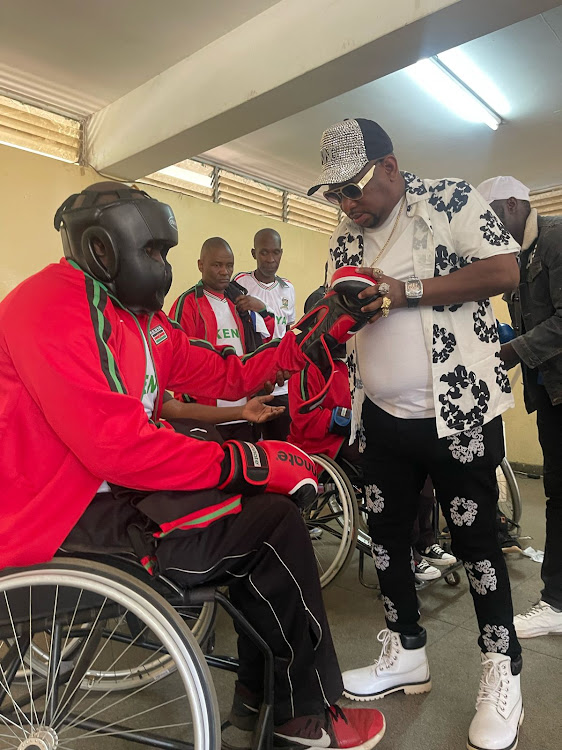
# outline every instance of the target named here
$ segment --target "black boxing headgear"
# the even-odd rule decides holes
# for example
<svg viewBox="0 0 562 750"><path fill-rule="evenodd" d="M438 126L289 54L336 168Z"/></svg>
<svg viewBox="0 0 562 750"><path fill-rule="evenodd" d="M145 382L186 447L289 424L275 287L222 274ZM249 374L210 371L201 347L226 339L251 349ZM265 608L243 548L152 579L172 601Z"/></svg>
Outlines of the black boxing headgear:
<svg viewBox="0 0 562 750"><path fill-rule="evenodd" d="M177 225L171 208L141 191L119 183L108 182L91 185L81 193L70 196L56 212L54 221L56 230L61 232L65 257L72 259L85 271L104 284L126 308L135 313L151 313L161 309L172 282L172 269L166 258L167 251L178 243ZM104 246L106 252L102 263L93 245L96 240ZM146 251L152 248L160 249L163 262Z"/></svg>

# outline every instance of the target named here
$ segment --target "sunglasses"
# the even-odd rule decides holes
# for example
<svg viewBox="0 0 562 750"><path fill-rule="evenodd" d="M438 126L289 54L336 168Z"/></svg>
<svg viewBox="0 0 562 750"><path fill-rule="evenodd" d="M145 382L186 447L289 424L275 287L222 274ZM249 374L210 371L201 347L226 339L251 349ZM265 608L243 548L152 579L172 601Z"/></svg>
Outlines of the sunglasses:
<svg viewBox="0 0 562 750"><path fill-rule="evenodd" d="M367 184L372 178L377 165L381 162L376 162L361 179L357 183L353 182L346 183L340 187L329 190L323 193L324 198L331 203L339 206L344 198L357 201L363 196L363 190Z"/></svg>

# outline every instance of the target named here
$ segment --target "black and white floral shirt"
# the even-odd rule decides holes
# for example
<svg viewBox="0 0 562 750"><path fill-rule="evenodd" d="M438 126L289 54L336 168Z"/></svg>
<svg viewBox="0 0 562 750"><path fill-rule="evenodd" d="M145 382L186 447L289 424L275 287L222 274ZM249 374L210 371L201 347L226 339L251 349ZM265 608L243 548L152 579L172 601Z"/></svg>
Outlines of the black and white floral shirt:
<svg viewBox="0 0 562 750"><path fill-rule="evenodd" d="M433 394L438 435L443 438L480 427L514 405L507 374L499 355L500 347L495 318L490 300L485 300L445 306L420 307L427 351L432 353ZM497 255L519 252L519 246L506 230L490 207L469 183L457 179L423 180L405 171L407 215L415 220L413 247L414 273L421 279L446 275L477 261ZM363 229L346 217L331 237L328 276L328 281L336 268L346 265L361 266L363 261ZM361 442L361 412L365 395L357 362L354 338L348 344L348 362L353 403L352 441L359 433Z"/></svg>

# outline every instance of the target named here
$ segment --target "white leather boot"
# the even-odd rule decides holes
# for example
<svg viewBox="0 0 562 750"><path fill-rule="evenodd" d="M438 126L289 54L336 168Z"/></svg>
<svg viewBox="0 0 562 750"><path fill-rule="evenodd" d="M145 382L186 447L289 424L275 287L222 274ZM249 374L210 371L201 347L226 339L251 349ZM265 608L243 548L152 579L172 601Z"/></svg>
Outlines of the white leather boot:
<svg viewBox="0 0 562 750"><path fill-rule="evenodd" d="M402 635L384 628L377 636L377 640L383 644L380 656L373 664L366 667L343 672L344 695L352 700L365 701L381 698L390 693L402 690L407 694L425 693L431 691L431 681L425 648L426 638L426 630L416 636Z"/></svg>
<svg viewBox="0 0 562 750"><path fill-rule="evenodd" d="M521 658L512 662L511 657L498 653L489 652L482 655L483 670L476 705L476 713L470 725L467 746L468 750L515 750L518 742L519 727L523 720L524 714L520 686Z"/></svg>

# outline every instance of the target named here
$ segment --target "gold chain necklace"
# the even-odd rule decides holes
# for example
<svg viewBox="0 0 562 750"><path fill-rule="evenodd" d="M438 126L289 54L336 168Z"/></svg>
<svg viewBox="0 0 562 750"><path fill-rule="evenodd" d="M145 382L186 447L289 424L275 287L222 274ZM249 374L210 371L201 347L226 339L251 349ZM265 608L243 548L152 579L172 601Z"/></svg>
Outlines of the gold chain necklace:
<svg viewBox="0 0 562 750"><path fill-rule="evenodd" d="M400 206L399 211L391 231L387 239L382 248L374 260L371 264L371 267L375 267L376 264L385 251L391 240L399 222L406 200L405 194Z"/></svg>

